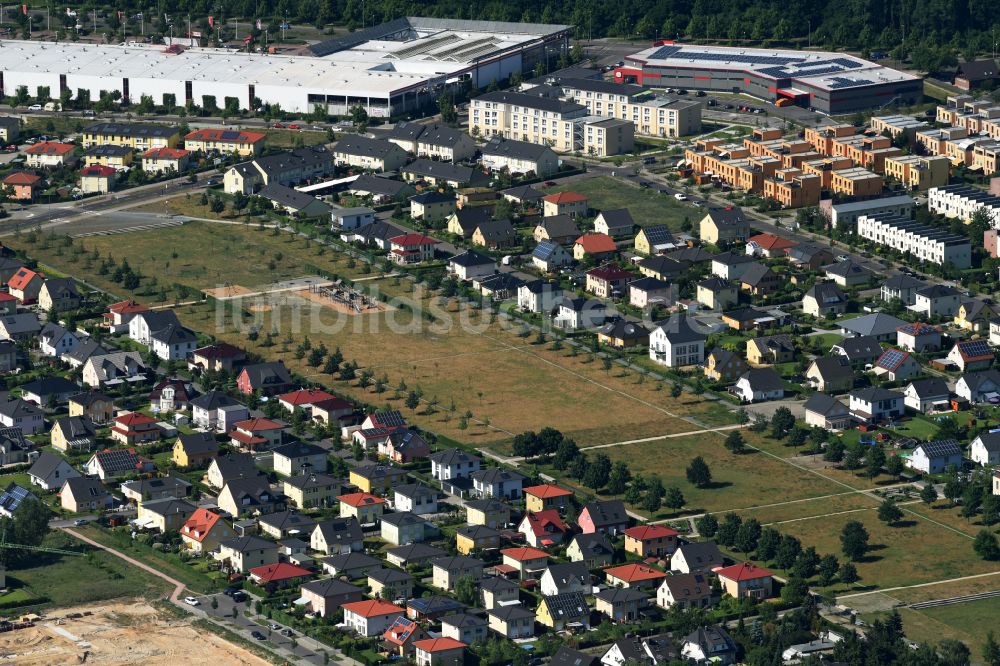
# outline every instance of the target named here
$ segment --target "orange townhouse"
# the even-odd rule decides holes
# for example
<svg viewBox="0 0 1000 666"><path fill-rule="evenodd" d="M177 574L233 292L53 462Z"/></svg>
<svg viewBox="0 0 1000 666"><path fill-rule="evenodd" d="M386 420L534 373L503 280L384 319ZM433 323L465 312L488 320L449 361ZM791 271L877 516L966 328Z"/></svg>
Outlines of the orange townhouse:
<svg viewBox="0 0 1000 666"><path fill-rule="evenodd" d="M266 134L258 132L224 129L203 128L191 132L184 137L184 149L190 152L236 154L243 156L256 155L262 151Z"/></svg>
<svg viewBox="0 0 1000 666"><path fill-rule="evenodd" d="M642 558L651 557L659 557L672 554L677 549L677 537L679 533L675 530L659 525L643 525L625 529L625 549L627 553L632 553Z"/></svg>
<svg viewBox="0 0 1000 666"><path fill-rule="evenodd" d="M138 412L131 412L115 418L111 431L111 438L115 441L127 446L154 442L159 441L161 432L154 418Z"/></svg>
<svg viewBox="0 0 1000 666"><path fill-rule="evenodd" d="M527 512L533 513L553 509L557 510L561 513L568 509L569 497L573 497L573 492L560 487L554 484L543 484L541 485L524 488L522 492L525 498Z"/></svg>
<svg viewBox="0 0 1000 666"><path fill-rule="evenodd" d="M662 571L645 565L632 563L610 568L604 570L608 584L612 586L633 589L655 589L668 575Z"/></svg>
<svg viewBox="0 0 1000 666"><path fill-rule="evenodd" d="M33 168L52 168L73 165L77 160L75 153L76 145L71 143L49 142L39 142L25 149L26 165Z"/></svg>
<svg viewBox="0 0 1000 666"><path fill-rule="evenodd" d="M742 563L714 570L726 594L737 599L750 598L761 600L773 597L773 574L768 570L748 562Z"/></svg>
<svg viewBox="0 0 1000 666"><path fill-rule="evenodd" d="M32 201L41 187L43 179L38 175L30 172L20 171L11 174L4 178L2 182L4 186L10 190L10 197L15 200L22 201Z"/></svg>
<svg viewBox="0 0 1000 666"><path fill-rule="evenodd" d="M45 280L40 274L28 268L22 267L16 271L12 277L8 280L8 288L10 295L19 300L22 304L27 305L36 303Z"/></svg>

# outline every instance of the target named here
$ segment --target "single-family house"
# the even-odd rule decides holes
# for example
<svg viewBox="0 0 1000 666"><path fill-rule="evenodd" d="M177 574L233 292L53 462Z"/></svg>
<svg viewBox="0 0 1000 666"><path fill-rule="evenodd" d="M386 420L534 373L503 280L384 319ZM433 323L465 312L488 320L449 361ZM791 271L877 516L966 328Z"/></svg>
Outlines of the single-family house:
<svg viewBox="0 0 1000 666"><path fill-rule="evenodd" d="M821 392L816 392L809 397L804 404L804 417L807 425L835 431L844 429L850 426L851 422L850 412L847 406L837 398Z"/></svg>
<svg viewBox="0 0 1000 666"><path fill-rule="evenodd" d="M963 461L963 450L960 444L954 439L947 439L921 443L916 446L908 460L908 466L912 469L928 474L939 474L944 472L949 468L961 469Z"/></svg>
<svg viewBox="0 0 1000 666"><path fill-rule="evenodd" d="M752 368L742 375L730 389L730 392L745 402L750 403L781 399L784 395L784 383L780 376L771 368Z"/></svg>

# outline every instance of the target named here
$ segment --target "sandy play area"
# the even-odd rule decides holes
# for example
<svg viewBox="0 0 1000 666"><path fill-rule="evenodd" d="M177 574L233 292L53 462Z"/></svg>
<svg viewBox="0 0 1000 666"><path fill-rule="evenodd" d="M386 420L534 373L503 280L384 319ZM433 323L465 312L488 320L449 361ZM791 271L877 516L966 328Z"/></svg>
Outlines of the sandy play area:
<svg viewBox="0 0 1000 666"><path fill-rule="evenodd" d="M52 610L33 627L0 634L0 663L12 663L21 666L50 666L56 664L90 664L113 665L138 664L172 666L178 664L246 664L264 666L267 662L211 633L195 628L187 621L159 611L142 600L121 600L108 603ZM69 620L67 614L88 612L93 614Z"/></svg>

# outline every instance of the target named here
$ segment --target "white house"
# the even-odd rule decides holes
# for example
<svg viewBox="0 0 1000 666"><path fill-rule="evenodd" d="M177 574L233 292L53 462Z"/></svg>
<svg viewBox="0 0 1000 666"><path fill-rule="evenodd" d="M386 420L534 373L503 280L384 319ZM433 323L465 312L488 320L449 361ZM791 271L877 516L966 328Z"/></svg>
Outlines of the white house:
<svg viewBox="0 0 1000 666"><path fill-rule="evenodd" d="M440 481L446 481L459 478L469 478L473 472L479 471L481 466L481 459L473 454L454 448L433 453L430 457L432 477Z"/></svg>
<svg viewBox="0 0 1000 666"><path fill-rule="evenodd" d="M1000 371L991 369L980 372L962 374L955 386L955 394L972 403L980 403L994 397L1000 397Z"/></svg>
<svg viewBox="0 0 1000 666"><path fill-rule="evenodd" d="M972 440L969 449L969 457L972 461L984 466L994 466L1000 464L1000 431L983 432Z"/></svg>
<svg viewBox="0 0 1000 666"><path fill-rule="evenodd" d="M649 339L649 355L652 360L668 367L681 367L701 364L704 359L706 335L692 327L685 315L674 315L653 330Z"/></svg>
<svg viewBox="0 0 1000 666"><path fill-rule="evenodd" d="M342 605L344 616L344 624L361 636L368 637L381 635L399 618L405 616L405 609L379 599L374 599L350 603Z"/></svg>
<svg viewBox="0 0 1000 666"><path fill-rule="evenodd" d="M959 270L971 267L971 244L967 237L943 232L939 228L923 225L908 218L890 213L880 213L860 216L857 221L857 233L860 237L910 255L917 260L940 265L950 264Z"/></svg>
<svg viewBox="0 0 1000 666"><path fill-rule="evenodd" d="M854 391L849 394L849 409L852 416L866 423L876 423L883 420L893 420L900 417L904 414L903 394L896 391L874 387Z"/></svg>
<svg viewBox="0 0 1000 666"><path fill-rule="evenodd" d="M159 358L166 361L186 359L198 346L197 336L194 332L178 324L169 324L163 328L149 332L151 350Z"/></svg>
<svg viewBox="0 0 1000 666"><path fill-rule="evenodd" d="M249 412L246 407L220 391L211 391L191 401L192 420L196 427L209 431L228 432L233 429L235 423L249 419Z"/></svg>
<svg viewBox="0 0 1000 666"><path fill-rule="evenodd" d="M921 413L927 413L937 408L945 409L950 407L950 392L945 381L939 378L929 378L910 382L904 389L904 405L909 408Z"/></svg>
<svg viewBox="0 0 1000 666"><path fill-rule="evenodd" d="M957 289L948 286L936 284L917 290L914 305L909 308L928 317L942 317L951 318L959 311L961 295Z"/></svg>
<svg viewBox="0 0 1000 666"><path fill-rule="evenodd" d="M908 463L909 467L923 473L936 474L942 473L949 467L961 468L963 460L963 454L961 446L954 440L949 439L922 443L917 445L909 459Z"/></svg>
<svg viewBox="0 0 1000 666"><path fill-rule="evenodd" d="M729 391L744 401L749 403L773 400L780 400L784 394L784 385L780 376L772 368L754 368L743 374Z"/></svg>
<svg viewBox="0 0 1000 666"><path fill-rule="evenodd" d="M536 280L520 286L517 293L518 307L521 311L534 313L551 312L563 297L563 291L559 285L540 280Z"/></svg>
<svg viewBox="0 0 1000 666"><path fill-rule="evenodd" d="M79 340L75 335L56 323L49 322L42 329L39 334L39 347L42 354L51 357L58 357L73 350L77 347Z"/></svg>
<svg viewBox="0 0 1000 666"><path fill-rule="evenodd" d="M485 276L491 275L497 272L497 262L492 257L469 250L463 253L453 256L448 262L448 271L461 280L468 281Z"/></svg>

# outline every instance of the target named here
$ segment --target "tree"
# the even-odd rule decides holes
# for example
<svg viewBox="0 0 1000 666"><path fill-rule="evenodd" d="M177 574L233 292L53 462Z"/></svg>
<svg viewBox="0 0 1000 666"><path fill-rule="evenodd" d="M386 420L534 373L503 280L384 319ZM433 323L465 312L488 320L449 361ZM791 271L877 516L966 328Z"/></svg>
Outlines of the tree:
<svg viewBox="0 0 1000 666"><path fill-rule="evenodd" d="M686 470L686 476L688 481L697 487L703 488L711 484L712 474L707 464L701 456L696 456L691 462Z"/></svg>
<svg viewBox="0 0 1000 666"><path fill-rule="evenodd" d="M51 512L42 502L32 499L23 500L11 517L0 518L0 534L5 535L6 542L30 546L39 546L48 534ZM34 551L8 548L0 549L0 563L9 568L13 568L38 555Z"/></svg>
<svg viewBox="0 0 1000 666"><path fill-rule="evenodd" d="M470 606L475 604L478 594L478 584L475 579L471 574L467 574L456 579L455 584L455 593L459 602Z"/></svg>
<svg viewBox="0 0 1000 666"><path fill-rule="evenodd" d="M975 538L973 548L977 555L986 560L992 561L1000 559L1000 544L998 544L997 538L991 531L984 529L979 532Z"/></svg>
<svg viewBox="0 0 1000 666"><path fill-rule="evenodd" d="M953 639L944 639L938 644L937 649L941 666L967 666L970 662L971 653L969 648L963 642Z"/></svg>
<svg viewBox="0 0 1000 666"><path fill-rule="evenodd" d="M850 585L858 581L859 578L856 566L849 562L845 562L841 567L839 574L839 579L842 584Z"/></svg>
<svg viewBox="0 0 1000 666"><path fill-rule="evenodd" d="M647 512L651 514L656 514L662 506L662 499L659 494L647 491L642 499L642 508Z"/></svg>
<svg viewBox="0 0 1000 666"><path fill-rule="evenodd" d="M802 550L800 541L795 537L788 535L782 535L774 560L777 567L783 569L790 569L794 564Z"/></svg>
<svg viewBox="0 0 1000 666"><path fill-rule="evenodd" d="M836 556L829 554L822 557L817 567L819 575L819 585L825 587L831 585L836 578L839 570L839 564Z"/></svg>
<svg viewBox="0 0 1000 666"><path fill-rule="evenodd" d="M724 444L725 444L726 449L735 454L742 453L745 448L745 441L742 435L738 430L735 430L730 432L727 436Z"/></svg>
<svg viewBox="0 0 1000 666"><path fill-rule="evenodd" d="M670 393L671 397L675 399L679 398L682 394L683 390L679 383L675 383L671 385Z"/></svg>
<svg viewBox="0 0 1000 666"><path fill-rule="evenodd" d="M734 546L738 533L739 529L742 524L742 519L738 514L732 513L727 513L724 517L719 527L717 534L717 541L724 546L729 547Z"/></svg>
<svg viewBox="0 0 1000 666"><path fill-rule="evenodd" d="M815 573L821 559L814 546L809 546L800 553L792 567L793 575L805 579L811 578Z"/></svg>
<svg viewBox="0 0 1000 666"><path fill-rule="evenodd" d="M981 651L984 664L987 666L1000 666L1000 645L995 638L993 631L989 631Z"/></svg>
<svg viewBox="0 0 1000 666"><path fill-rule="evenodd" d="M415 410L419 406L420 402L420 398L416 391L410 391L408 394L404 404L407 408L411 410Z"/></svg>
<svg viewBox="0 0 1000 666"><path fill-rule="evenodd" d="M627 463L623 461L617 461L614 465L610 474L607 486L608 492L615 495L622 494L625 490L628 483L632 477Z"/></svg>
<svg viewBox="0 0 1000 666"><path fill-rule="evenodd" d="M781 595L782 600L790 604L797 605L802 604L808 594L808 585L804 579L797 577L790 577L787 581L782 590Z"/></svg>
<svg viewBox="0 0 1000 666"><path fill-rule="evenodd" d="M353 124L357 127L367 125L369 118L367 111L363 106L357 105L349 109L349 116Z"/></svg>
<svg viewBox="0 0 1000 666"><path fill-rule="evenodd" d="M756 549L760 538L762 529L758 520L754 518L750 518L742 522L738 530L734 545L737 550L744 553L750 553Z"/></svg>
<svg viewBox="0 0 1000 666"><path fill-rule="evenodd" d="M930 505L938 499L938 494L933 482L927 481L920 494L920 499L926 504Z"/></svg>
<svg viewBox="0 0 1000 666"><path fill-rule="evenodd" d="M865 457L866 478L870 479L874 479L880 474L886 460L885 453L881 446L876 445L870 447Z"/></svg>
<svg viewBox="0 0 1000 666"><path fill-rule="evenodd" d="M457 122L458 118L453 98L450 93L443 93L438 100L438 106L443 122L450 124Z"/></svg>
<svg viewBox="0 0 1000 666"><path fill-rule="evenodd" d="M664 499L664 505L671 509L677 510L685 506L686 500L680 489L675 486L672 486L666 489Z"/></svg>
<svg viewBox="0 0 1000 666"><path fill-rule="evenodd" d="M582 481L586 485L590 488L596 490L604 487L608 482L610 475L612 465L610 459L607 454L599 453L589 467Z"/></svg>
<svg viewBox="0 0 1000 666"><path fill-rule="evenodd" d="M868 548L869 534L863 524L857 521L850 521L844 525L840 538L841 541L842 551L846 557L853 561L857 561L863 558Z"/></svg>
<svg viewBox="0 0 1000 666"><path fill-rule="evenodd" d="M901 456L897 455L890 455L887 460L885 466L887 473L896 480L904 471L906 467Z"/></svg>
<svg viewBox="0 0 1000 666"><path fill-rule="evenodd" d="M764 562L771 561L775 557L782 538L780 533L775 529L771 527L763 528L758 539L756 551L756 557Z"/></svg>
<svg viewBox="0 0 1000 666"><path fill-rule="evenodd" d="M882 503L877 510L878 519L888 525L892 525L903 519L903 512L892 499L887 498Z"/></svg>
<svg viewBox="0 0 1000 666"><path fill-rule="evenodd" d="M785 437L795 425L795 418L789 408L782 406L775 410L770 422L771 428L771 433L772 437L780 439Z"/></svg>
<svg viewBox="0 0 1000 666"><path fill-rule="evenodd" d="M709 538L714 537L717 533L719 525L717 518L714 515L706 513L695 521L695 525L700 535Z"/></svg>

